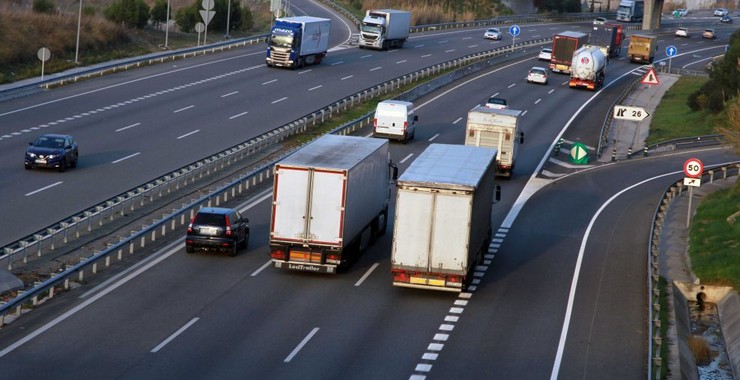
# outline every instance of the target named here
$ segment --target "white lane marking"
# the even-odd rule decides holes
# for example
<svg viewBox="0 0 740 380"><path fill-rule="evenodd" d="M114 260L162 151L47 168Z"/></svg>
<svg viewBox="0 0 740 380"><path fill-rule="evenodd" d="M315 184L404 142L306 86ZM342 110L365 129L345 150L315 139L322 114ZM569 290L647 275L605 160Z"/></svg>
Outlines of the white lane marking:
<svg viewBox="0 0 740 380"><path fill-rule="evenodd" d="M352 78L354 75L351 75L343 77L342 76L341 80L344 80Z"/></svg>
<svg viewBox="0 0 740 380"><path fill-rule="evenodd" d="M235 91L225 94L221 95L221 98L224 98L229 96L234 95L239 93L239 91Z"/></svg>
<svg viewBox="0 0 740 380"><path fill-rule="evenodd" d="M443 349L444 345L445 344L437 343L430 343L427 348L427 350L432 351L440 351Z"/></svg>
<svg viewBox="0 0 740 380"><path fill-rule="evenodd" d="M157 346L150 351L151 353L155 353L159 351L161 349L167 344L173 340L191 326L199 320L199 318L195 317L190 321L175 332Z"/></svg>
<svg viewBox="0 0 740 380"><path fill-rule="evenodd" d="M191 105L186 107L173 111L173 113L179 113L179 112L187 110L196 107L193 105Z"/></svg>
<svg viewBox="0 0 740 380"><path fill-rule="evenodd" d="M414 48L420 48L426 46L422 44L414 46Z"/></svg>
<svg viewBox="0 0 740 380"><path fill-rule="evenodd" d="M562 82L561 85L564 85L569 84L569 81L564 81L566 82Z"/></svg>
<svg viewBox="0 0 740 380"><path fill-rule="evenodd" d="M713 58L711 57L706 57L708 58L703 58L703 59L691 62L683 66L681 67L683 68L687 68L685 67L690 66L707 60L711 60Z"/></svg>
<svg viewBox="0 0 740 380"><path fill-rule="evenodd" d="M379 265L379 263L374 263L362 277L356 282L354 286L357 287L361 285L364 281L365 279L369 277L369 276Z"/></svg>
<svg viewBox="0 0 740 380"><path fill-rule="evenodd" d="M438 358L438 354L434 353L424 353L422 357L423 360L427 360L434 361Z"/></svg>
<svg viewBox="0 0 740 380"><path fill-rule="evenodd" d="M230 118L229 116L229 120L231 120L242 116L248 114L248 111L247 111L231 116Z"/></svg>
<svg viewBox="0 0 740 380"><path fill-rule="evenodd" d="M308 89L308 91L312 91L316 89L318 89L322 87L322 85L319 85Z"/></svg>
<svg viewBox="0 0 740 380"><path fill-rule="evenodd" d="M534 102L534 104L538 104L542 99L540 98L538 99Z"/></svg>
<svg viewBox="0 0 740 380"><path fill-rule="evenodd" d="M263 82L262 85L265 85L273 83L277 81L277 79L275 79L265 82Z"/></svg>
<svg viewBox="0 0 740 380"><path fill-rule="evenodd" d="M319 330L318 326L312 329L312 330L299 344L289 355L284 361L285 363L290 362L295 355L300 351L315 334L319 331Z"/></svg>
<svg viewBox="0 0 740 380"><path fill-rule="evenodd" d="M430 142L437 138L439 135L439 133L436 134L429 139L428 141L430 141Z"/></svg>
<svg viewBox="0 0 740 380"><path fill-rule="evenodd" d="M449 315L447 316L446 316L444 320L447 322L457 322L459 321L459 317L457 316L453 316Z"/></svg>
<svg viewBox="0 0 740 380"><path fill-rule="evenodd" d="M368 71L372 71L370 72L375 71L380 69L383 67L376 67L371 69Z"/></svg>
<svg viewBox="0 0 740 380"><path fill-rule="evenodd" d="M550 89L552 90L548 91L548 94L550 94L554 92L556 90L554 89Z"/></svg>
<svg viewBox="0 0 740 380"><path fill-rule="evenodd" d="M402 164L412 157L415 154L411 153L413 154L408 154L405 158L400 161L401 165Z"/></svg>
<svg viewBox="0 0 740 380"><path fill-rule="evenodd" d="M480 46L476 44L477 45L469 45L468 48L474 48Z"/></svg>
<svg viewBox="0 0 740 380"><path fill-rule="evenodd" d="M406 60L400 60L402 61L397 61L396 64L404 63L408 61Z"/></svg>
<svg viewBox="0 0 740 380"><path fill-rule="evenodd" d="M298 73L299 75L302 74L307 73L312 71L312 69L309 69L302 71Z"/></svg>
<svg viewBox="0 0 740 380"><path fill-rule="evenodd" d="M440 44L445 43L449 41L450 40L441 40L437 42Z"/></svg>
<svg viewBox="0 0 740 380"><path fill-rule="evenodd" d="M516 83L514 83L510 85L509 84L508 88L512 88L512 87L516 86Z"/></svg>
<svg viewBox="0 0 740 380"><path fill-rule="evenodd" d="M331 66L338 65L344 63L344 61L337 61L339 62L332 63Z"/></svg>
<svg viewBox="0 0 740 380"><path fill-rule="evenodd" d="M275 104L279 102L283 101L287 99L287 97L282 97L284 98L278 99L276 100L271 102L271 104Z"/></svg>
<svg viewBox="0 0 740 380"><path fill-rule="evenodd" d="M437 333L433 338L433 340L438 341L447 341L449 338L449 334Z"/></svg>
<svg viewBox="0 0 740 380"><path fill-rule="evenodd" d="M426 58L432 56L432 54L424 54L426 55L422 55L421 58Z"/></svg>
<svg viewBox="0 0 740 380"><path fill-rule="evenodd" d="M450 53L455 51L457 49L449 49L451 50L446 50L445 53Z"/></svg>
<svg viewBox="0 0 740 380"><path fill-rule="evenodd" d="M141 125L141 123L137 123L124 127L114 130L116 131L114 132L118 132L131 128Z"/></svg>
<svg viewBox="0 0 740 380"><path fill-rule="evenodd" d="M499 95L501 93L499 92L496 93L491 96L494 97L495 97Z"/></svg>
<svg viewBox="0 0 740 380"><path fill-rule="evenodd" d="M196 133L200 132L200 130L194 130L194 131L187 133L178 137L177 138L177 139L181 139L187 137Z"/></svg>
<svg viewBox="0 0 740 380"><path fill-rule="evenodd" d="M461 121L462 119L462 117L459 117L459 118L455 120L452 124L454 125Z"/></svg>
<svg viewBox="0 0 740 380"><path fill-rule="evenodd" d="M529 111L527 110L525 110L523 111L521 116L527 115L525 114Z"/></svg>
<svg viewBox="0 0 740 380"><path fill-rule="evenodd" d="M272 262L272 260L269 260L259 268L253 272L250 276L253 277L257 276L260 272L267 268ZM271 194L270 195L271 197Z"/></svg>
<svg viewBox="0 0 740 380"><path fill-rule="evenodd" d="M466 37L463 37L462 40L465 40L472 39L472 37L468 37L470 36Z"/></svg>
<svg viewBox="0 0 740 380"><path fill-rule="evenodd" d="M366 54L368 55L364 55L358 58L364 59L362 58L367 58L372 56L372 54Z"/></svg>
<svg viewBox="0 0 740 380"><path fill-rule="evenodd" d="M454 325L450 324L442 324L441 326L440 324L439 330L446 331L450 331L454 330Z"/></svg>
<svg viewBox="0 0 740 380"><path fill-rule="evenodd" d="M138 153L131 154L122 158L118 159L114 161L111 162L114 164L116 164L130 158L137 156L141 154L141 152L136 152Z"/></svg>
<svg viewBox="0 0 740 380"><path fill-rule="evenodd" d="M26 196L30 196L35 194L53 187L63 183L63 181L60 181L44 187L28 193L24 195Z"/></svg>
<svg viewBox="0 0 740 380"><path fill-rule="evenodd" d="M422 372L430 372L432 368L432 366L431 364L421 363L415 367L415 371Z"/></svg>

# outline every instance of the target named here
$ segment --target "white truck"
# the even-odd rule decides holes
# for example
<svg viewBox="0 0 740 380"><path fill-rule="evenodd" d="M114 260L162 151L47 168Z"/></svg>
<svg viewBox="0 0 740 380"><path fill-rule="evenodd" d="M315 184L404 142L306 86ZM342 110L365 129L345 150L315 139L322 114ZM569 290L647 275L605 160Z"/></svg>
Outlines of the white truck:
<svg viewBox="0 0 740 380"><path fill-rule="evenodd" d="M617 11L616 19L619 21L632 22L638 21L642 21L644 16L644 0L622 0L619 4Z"/></svg>
<svg viewBox="0 0 740 380"><path fill-rule="evenodd" d="M495 109L481 106L477 106L468 112L466 127L465 145L495 148L497 152L496 161L496 175L504 177L511 177L514 168L519 144L523 142L523 132L519 131L518 121L523 111L508 109Z"/></svg>
<svg viewBox="0 0 740 380"><path fill-rule="evenodd" d="M494 187L496 149L460 145L432 144L412 162L397 182L397 192L391 260L391 270L394 286L461 292L470 282L474 269L488 249L491 237L491 221Z"/></svg>
<svg viewBox="0 0 740 380"><path fill-rule="evenodd" d="M569 88L585 87L591 90L595 91L603 85L604 81L607 62L607 57L599 46L584 46L573 53L573 59L571 65L571 76L569 83Z"/></svg>
<svg viewBox="0 0 740 380"><path fill-rule="evenodd" d="M392 180L397 172L390 160L387 140L349 136L325 135L277 163L274 168L274 182L269 241L272 261L277 268L324 273L334 273L351 265L365 247L372 243L376 237L385 233Z"/></svg>
<svg viewBox="0 0 740 380"><path fill-rule="evenodd" d="M360 27L359 48L370 48L382 50L386 50L390 48L402 48L409 35L411 17L411 13L407 11L390 9L381 9L379 10L367 10L366 15Z"/></svg>
<svg viewBox="0 0 740 380"><path fill-rule="evenodd" d="M318 64L326 57L328 46L331 23L329 19L307 16L276 18L269 37L266 60L266 66L277 66L293 68L300 67L310 64Z"/></svg>

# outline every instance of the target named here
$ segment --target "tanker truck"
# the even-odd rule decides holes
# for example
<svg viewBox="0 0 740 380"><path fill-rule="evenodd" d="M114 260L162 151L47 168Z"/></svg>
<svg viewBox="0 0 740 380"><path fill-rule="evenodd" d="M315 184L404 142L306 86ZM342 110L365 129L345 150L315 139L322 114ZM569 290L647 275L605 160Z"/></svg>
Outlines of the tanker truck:
<svg viewBox="0 0 740 380"><path fill-rule="evenodd" d="M360 27L361 31L359 38L359 48L370 48L382 50L386 50L390 48L401 48L404 44L409 35L411 17L411 13L407 11L390 9L383 9L379 10L367 10L366 17L364 18Z"/></svg>
<svg viewBox="0 0 740 380"><path fill-rule="evenodd" d="M596 90L604 84L604 77L607 59L602 50L596 46L584 46L573 53L573 59L571 65L571 78L568 85L572 88L579 87L585 87L591 90Z"/></svg>

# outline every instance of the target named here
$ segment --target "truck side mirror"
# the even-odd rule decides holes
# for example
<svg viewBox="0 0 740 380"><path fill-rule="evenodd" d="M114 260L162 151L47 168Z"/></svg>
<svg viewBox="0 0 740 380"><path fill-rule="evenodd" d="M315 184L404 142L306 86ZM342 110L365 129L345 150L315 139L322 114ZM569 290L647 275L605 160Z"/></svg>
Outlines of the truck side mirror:
<svg viewBox="0 0 740 380"><path fill-rule="evenodd" d="M418 115L414 115L414 119L413 119L415 122L419 120Z"/></svg>
<svg viewBox="0 0 740 380"><path fill-rule="evenodd" d="M520 144L524 142L524 132L520 132L519 135L519 142Z"/></svg>
<svg viewBox="0 0 740 380"><path fill-rule="evenodd" d="M391 169L391 177L392 181L396 181L398 177L398 168L395 164L391 162L389 165Z"/></svg>

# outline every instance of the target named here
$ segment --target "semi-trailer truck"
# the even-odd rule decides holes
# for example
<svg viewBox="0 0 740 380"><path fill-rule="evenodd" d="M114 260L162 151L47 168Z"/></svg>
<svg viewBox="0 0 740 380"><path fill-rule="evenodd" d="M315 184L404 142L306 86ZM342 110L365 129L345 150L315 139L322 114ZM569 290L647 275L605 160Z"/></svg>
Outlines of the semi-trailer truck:
<svg viewBox="0 0 740 380"><path fill-rule="evenodd" d="M269 241L272 261L276 268L324 273L336 273L338 269L348 268L362 251L386 230L391 187L396 170L389 158L388 140L349 136L325 135L280 161L274 166L274 181Z"/></svg>
<svg viewBox="0 0 740 380"><path fill-rule="evenodd" d="M412 163L397 181L397 189L391 263L391 270L394 286L461 292L469 283L475 267L487 251L491 237L491 217L493 200L496 150L491 148L441 144L431 144Z"/></svg>
<svg viewBox="0 0 740 380"><path fill-rule="evenodd" d="M642 21L644 16L644 0L622 0L619 5L616 18L618 21L633 22L638 21Z"/></svg>
<svg viewBox="0 0 740 380"><path fill-rule="evenodd" d="M482 106L477 106L468 112L466 127L465 145L482 147L495 148L497 152L495 163L497 176L510 177L513 172L519 144L523 142L523 132L519 131L518 121L523 111L508 109L495 109Z"/></svg>
<svg viewBox="0 0 740 380"><path fill-rule="evenodd" d="M600 47L594 46L584 46L573 53L573 59L571 67L571 77L569 84L569 88L584 87L594 91L601 87L604 83L605 72L607 63L607 59Z"/></svg>
<svg viewBox="0 0 740 380"><path fill-rule="evenodd" d="M277 18L271 30L268 42L266 61L267 66L277 66L294 68L312 64L318 64L326 57L331 23L329 19L307 16Z"/></svg>
<svg viewBox="0 0 740 380"><path fill-rule="evenodd" d="M598 46L607 58L620 56L623 37L623 29L621 25L606 24L604 25L594 25L589 37L588 45L593 46Z"/></svg>
<svg viewBox="0 0 740 380"><path fill-rule="evenodd" d="M390 48L401 48L406 41L409 35L411 17L411 13L403 10L384 9L378 10L367 10L366 15L360 27L359 48L370 48L382 50L386 50Z"/></svg>
<svg viewBox="0 0 740 380"><path fill-rule="evenodd" d="M549 66L553 72L570 73L570 65L571 65L574 52L588 42L588 35L580 32L567 31L553 35L552 56Z"/></svg>
<svg viewBox="0 0 740 380"><path fill-rule="evenodd" d="M657 49L657 37L653 35L641 34L633 34L630 38L627 55L631 63L632 62L649 63L649 64L653 63L655 52Z"/></svg>

